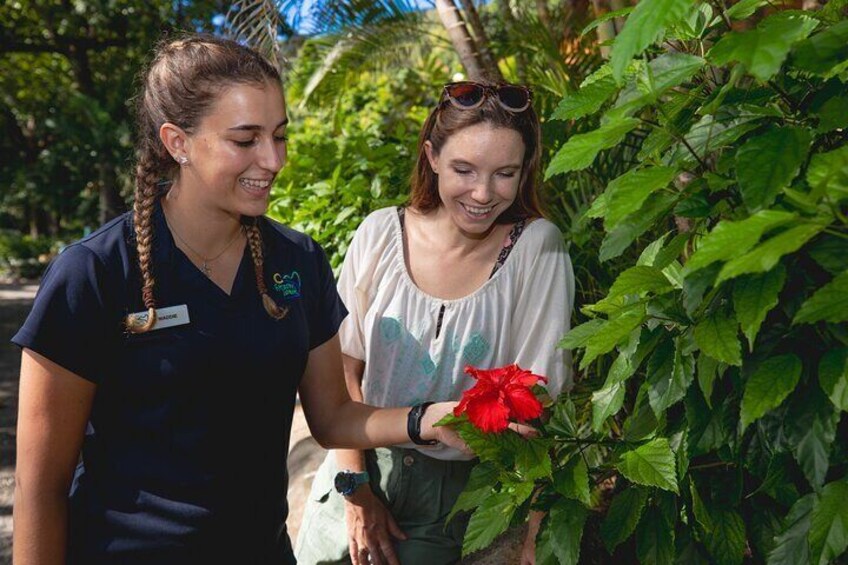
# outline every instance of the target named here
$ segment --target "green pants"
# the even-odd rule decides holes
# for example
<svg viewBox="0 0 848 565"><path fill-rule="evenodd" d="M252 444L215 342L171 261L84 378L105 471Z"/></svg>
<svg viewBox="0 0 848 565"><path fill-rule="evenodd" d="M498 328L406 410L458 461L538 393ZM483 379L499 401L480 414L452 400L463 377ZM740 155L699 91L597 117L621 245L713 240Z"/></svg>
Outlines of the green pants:
<svg viewBox="0 0 848 565"><path fill-rule="evenodd" d="M395 549L401 565L439 565L459 562L467 517L459 514L445 527L445 520L466 483L474 461L444 461L428 457L415 450L392 447L366 451L366 465L370 476L372 489L383 501L408 539L395 542ZM343 497L334 490L333 480L338 470L334 453L330 452L315 476L297 540L295 552L298 562L303 565L350 563Z"/></svg>

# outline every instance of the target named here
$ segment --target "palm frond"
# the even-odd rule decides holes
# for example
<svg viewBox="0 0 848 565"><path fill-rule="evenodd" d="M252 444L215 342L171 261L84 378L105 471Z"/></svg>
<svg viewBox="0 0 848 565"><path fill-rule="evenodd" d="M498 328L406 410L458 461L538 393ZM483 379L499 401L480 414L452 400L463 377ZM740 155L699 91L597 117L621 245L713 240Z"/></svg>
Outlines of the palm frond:
<svg viewBox="0 0 848 565"><path fill-rule="evenodd" d="M292 29L283 17L283 13L293 13L297 18L299 1L291 0L276 1L272 0L237 0L231 3L226 15L226 22L224 29L227 36L251 47L259 51L281 71L285 68L286 62L282 54L280 44L280 37L293 35Z"/></svg>

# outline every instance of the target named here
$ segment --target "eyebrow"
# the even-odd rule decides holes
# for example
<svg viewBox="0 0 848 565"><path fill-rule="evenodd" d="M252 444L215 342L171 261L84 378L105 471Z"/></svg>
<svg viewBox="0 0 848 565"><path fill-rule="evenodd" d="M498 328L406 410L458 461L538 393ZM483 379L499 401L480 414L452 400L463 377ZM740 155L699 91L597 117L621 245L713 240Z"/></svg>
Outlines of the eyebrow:
<svg viewBox="0 0 848 565"><path fill-rule="evenodd" d="M228 131L260 131L264 129L261 125L249 124L245 124L229 128L228 127ZM287 116L272 129L276 130L283 126L288 124L289 121Z"/></svg>
<svg viewBox="0 0 848 565"><path fill-rule="evenodd" d="M473 167L477 166L472 163L462 159L452 159L450 162L451 165L464 165ZM523 165L519 163L520 164L511 164L505 165L501 167L498 167L498 169L504 169L511 168L520 169Z"/></svg>

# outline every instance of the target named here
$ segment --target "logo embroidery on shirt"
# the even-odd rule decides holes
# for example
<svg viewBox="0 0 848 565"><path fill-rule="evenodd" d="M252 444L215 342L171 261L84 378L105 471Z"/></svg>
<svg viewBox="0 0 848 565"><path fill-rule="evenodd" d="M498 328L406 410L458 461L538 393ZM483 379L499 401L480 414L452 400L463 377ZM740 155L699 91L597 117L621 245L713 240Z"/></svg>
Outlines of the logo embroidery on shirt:
<svg viewBox="0 0 848 565"><path fill-rule="evenodd" d="M281 275L278 273L274 273L272 277L275 291L282 294L283 298L290 299L301 298L301 280L298 271L292 271L292 273L287 275Z"/></svg>

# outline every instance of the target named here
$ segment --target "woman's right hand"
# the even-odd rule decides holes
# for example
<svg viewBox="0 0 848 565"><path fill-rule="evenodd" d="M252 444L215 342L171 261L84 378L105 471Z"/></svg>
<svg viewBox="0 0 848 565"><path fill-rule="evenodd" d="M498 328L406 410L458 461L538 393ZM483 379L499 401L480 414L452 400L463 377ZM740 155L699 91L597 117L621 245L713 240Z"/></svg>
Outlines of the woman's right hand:
<svg viewBox="0 0 848 565"><path fill-rule="evenodd" d="M421 435L423 439L434 439L441 443L473 456L473 452L455 430L450 426L436 426L434 425L447 415L453 412L454 408L459 404L455 401L449 401L434 403L428 407L421 421Z"/></svg>
<svg viewBox="0 0 848 565"><path fill-rule="evenodd" d="M400 529L390 512L374 494L369 484L362 484L352 495L345 497L345 514L348 533L350 557L353 565L366 565L370 564L387 565L400 565L394 549L393 538L403 540L407 539L406 534Z"/></svg>

